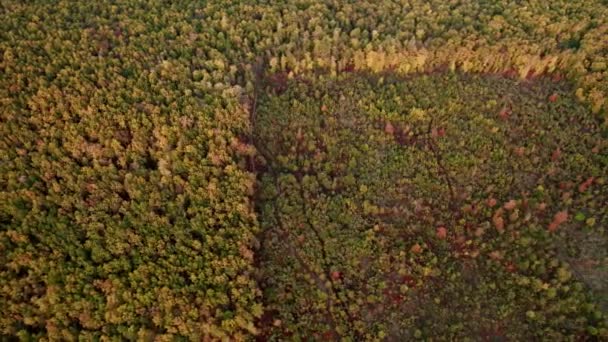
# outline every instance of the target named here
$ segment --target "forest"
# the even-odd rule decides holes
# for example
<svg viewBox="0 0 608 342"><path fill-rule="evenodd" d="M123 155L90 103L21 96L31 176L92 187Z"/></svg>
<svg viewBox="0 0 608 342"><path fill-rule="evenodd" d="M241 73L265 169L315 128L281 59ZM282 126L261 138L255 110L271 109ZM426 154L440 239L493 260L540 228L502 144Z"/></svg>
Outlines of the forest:
<svg viewBox="0 0 608 342"><path fill-rule="evenodd" d="M124 1L4 0L0 1L0 341L608 341L608 1L474 0L294 0Z"/></svg>

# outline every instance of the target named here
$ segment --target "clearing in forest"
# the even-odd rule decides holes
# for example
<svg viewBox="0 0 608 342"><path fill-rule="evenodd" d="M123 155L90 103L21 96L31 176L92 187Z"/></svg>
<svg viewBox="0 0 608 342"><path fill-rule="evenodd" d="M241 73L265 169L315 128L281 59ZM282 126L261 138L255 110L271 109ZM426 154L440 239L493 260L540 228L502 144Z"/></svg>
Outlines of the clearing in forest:
<svg viewBox="0 0 608 342"><path fill-rule="evenodd" d="M407 77L350 75L308 82L305 78L284 82L271 77L258 101L254 131L256 146L263 157L256 200L262 229L258 276L266 305L261 339L305 338L326 339L348 337L354 340L384 338L395 340L441 336L451 339L508 338L519 340L593 335L602 324L599 303L605 303L606 283L598 280L608 276L605 233L599 222L606 222L608 193L605 183L608 165L599 125L586 108L575 101L568 86L548 78L520 81L489 75L435 74Z"/></svg>

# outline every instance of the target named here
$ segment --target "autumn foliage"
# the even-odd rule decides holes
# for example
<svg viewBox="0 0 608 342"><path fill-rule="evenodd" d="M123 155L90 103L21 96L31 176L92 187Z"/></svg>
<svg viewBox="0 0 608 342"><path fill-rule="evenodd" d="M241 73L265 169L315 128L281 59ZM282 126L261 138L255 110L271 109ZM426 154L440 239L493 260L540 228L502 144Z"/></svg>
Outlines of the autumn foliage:
<svg viewBox="0 0 608 342"><path fill-rule="evenodd" d="M577 184L580 174L600 174L603 166L594 161L595 152L579 144L582 122L574 121L557 135L521 134L530 130L547 131L559 125L565 114L583 119L589 111L574 104L572 98L562 98L563 107L554 107L545 98L564 89L543 77L526 85L525 96L518 81L460 74L419 75L413 78L364 74L337 76L329 80L293 79L281 94L268 93L260 98L254 134L264 161L258 200L263 243L260 253L261 287L266 308L281 325L263 324L264 336L315 336L335 340L339 336L359 340L371 340L387 336L414 336L464 338L478 335L472 332L504 321L497 315L498 307L510 314L502 335L516 340L541 338L545 333L558 339L605 329L605 318L591 318L584 307L596 307L596 299L571 277L567 277L568 263L560 244L578 241L569 237L591 223L580 213L576 222L570 221L568 211L583 211L596 219L598 211L592 210L607 194L589 185L595 178ZM494 114L502 107L505 94L523 99L510 105L514 114L507 121ZM597 123L589 123L588 146L602 145ZM563 315L589 321L562 331ZM565 146L559 160L552 158L556 145ZM548 310L534 314L535 319L520 319L533 310ZM578 302L573 306L561 305L560 298ZM558 297L566 288L579 289ZM455 310L464 318L453 319ZM593 196L584 192L594 188Z"/></svg>
<svg viewBox="0 0 608 342"><path fill-rule="evenodd" d="M163 2L153 1L2 1L0 9L0 340L132 340L155 341L192 340L412 340L419 339L606 340L608 335L601 293L608 291L603 271L607 221L608 53L608 8L603 1L528 1L526 7L515 1L402 1L364 2L291 0L274 2L248 1Z"/></svg>

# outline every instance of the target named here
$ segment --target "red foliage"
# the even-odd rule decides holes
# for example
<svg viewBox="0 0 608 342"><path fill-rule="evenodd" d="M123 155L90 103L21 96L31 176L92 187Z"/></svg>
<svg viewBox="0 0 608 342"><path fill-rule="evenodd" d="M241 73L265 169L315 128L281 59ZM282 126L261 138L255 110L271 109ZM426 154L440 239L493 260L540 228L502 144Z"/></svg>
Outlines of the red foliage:
<svg viewBox="0 0 608 342"><path fill-rule="evenodd" d="M341 277L341 273L337 271L333 271L332 273L331 271L331 276L332 280L339 280Z"/></svg>
<svg viewBox="0 0 608 342"><path fill-rule="evenodd" d="M431 137L436 138L439 136L438 133L438 132L437 128L433 127L431 130Z"/></svg>
<svg viewBox="0 0 608 342"><path fill-rule="evenodd" d="M503 257L501 252L499 251L493 251L489 253L489 257L493 260L501 260Z"/></svg>
<svg viewBox="0 0 608 342"><path fill-rule="evenodd" d="M593 184L594 178L595 177L589 177L589 178L579 185L578 189L581 193L586 191L588 187L589 187Z"/></svg>
<svg viewBox="0 0 608 342"><path fill-rule="evenodd" d="M517 77L518 73L516 69L510 68L512 69L508 69L503 72L503 76L507 78L513 78Z"/></svg>
<svg viewBox="0 0 608 342"><path fill-rule="evenodd" d="M394 126L389 122L387 122L384 129L387 134L394 134L395 130Z"/></svg>
<svg viewBox="0 0 608 342"><path fill-rule="evenodd" d="M549 97L549 101L552 102L556 102L558 98L558 94L555 93L553 94Z"/></svg>
<svg viewBox="0 0 608 342"><path fill-rule="evenodd" d="M551 222L548 227L548 229L551 233L552 232L556 231L558 226L555 222Z"/></svg>
<svg viewBox="0 0 608 342"><path fill-rule="evenodd" d="M494 198L489 198L487 201L487 206L491 208L495 206L497 204L497 200Z"/></svg>
<svg viewBox="0 0 608 342"><path fill-rule="evenodd" d="M567 211L561 211L557 213L556 213L553 219L548 228L548 230L552 232L556 230L557 230L558 226L568 220L568 215Z"/></svg>
<svg viewBox="0 0 608 342"><path fill-rule="evenodd" d="M561 211L557 213L556 213L554 217L554 222L557 222L555 223L560 224L566 222L568 219L568 215L567 211Z"/></svg>
<svg viewBox="0 0 608 342"><path fill-rule="evenodd" d="M516 208L517 204L518 203L514 200L511 200L503 205L505 209L510 211Z"/></svg>
<svg viewBox="0 0 608 342"><path fill-rule="evenodd" d="M403 276L402 281L402 283L406 284L409 288L415 287L416 283L415 279L413 277L409 276L405 275L407 276Z"/></svg>
<svg viewBox="0 0 608 342"><path fill-rule="evenodd" d="M527 81L528 80L532 79L536 76L535 74L536 70L534 69L530 69L526 76Z"/></svg>
<svg viewBox="0 0 608 342"><path fill-rule="evenodd" d="M493 221L497 229L497 230L502 231L504 230L504 220L502 217L498 216L493 219Z"/></svg>
<svg viewBox="0 0 608 342"><path fill-rule="evenodd" d="M499 117L504 120L506 120L510 117L511 111L509 108L505 107L503 107L499 113Z"/></svg>
<svg viewBox="0 0 608 342"><path fill-rule="evenodd" d="M444 127L433 127L430 132L432 137L434 138L443 137L446 135L446 128Z"/></svg>
<svg viewBox="0 0 608 342"><path fill-rule="evenodd" d="M353 63L350 63L346 65L341 71L347 73L353 72L355 69L355 67Z"/></svg>
<svg viewBox="0 0 608 342"><path fill-rule="evenodd" d="M335 335L333 331L329 330L322 334L322 339L325 341L331 341L335 340Z"/></svg>
<svg viewBox="0 0 608 342"><path fill-rule="evenodd" d="M422 247L418 244L416 244L411 247L411 252L415 254L418 254L422 252Z"/></svg>
<svg viewBox="0 0 608 342"><path fill-rule="evenodd" d="M393 304L399 304L403 302L403 296L399 294L394 294L390 297L392 297L392 300Z"/></svg>
<svg viewBox="0 0 608 342"><path fill-rule="evenodd" d="M443 227L438 227L436 231L436 235L439 239L443 240L447 238L447 230L446 228L442 226Z"/></svg>
<svg viewBox="0 0 608 342"><path fill-rule="evenodd" d="M501 217L503 216L494 216L493 218L493 222L497 230L501 232L504 231L504 219Z"/></svg>

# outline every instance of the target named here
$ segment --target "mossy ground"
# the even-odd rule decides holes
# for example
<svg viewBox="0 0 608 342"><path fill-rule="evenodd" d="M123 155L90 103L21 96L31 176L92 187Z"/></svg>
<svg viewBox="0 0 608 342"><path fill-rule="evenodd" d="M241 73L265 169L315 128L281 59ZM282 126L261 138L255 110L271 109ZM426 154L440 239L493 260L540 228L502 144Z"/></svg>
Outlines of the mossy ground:
<svg viewBox="0 0 608 342"><path fill-rule="evenodd" d="M608 147L593 116L573 99L568 85L549 78L519 81L492 75L437 74L404 77L352 74L309 81L303 78L288 81L278 75L268 78L255 109L255 144L263 157L259 165L257 205L262 228L258 278L264 293L266 311L261 339L370 339L409 340L415 338L465 339L606 338L606 317L600 306L605 305L607 258L606 250Z"/></svg>

